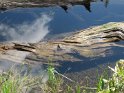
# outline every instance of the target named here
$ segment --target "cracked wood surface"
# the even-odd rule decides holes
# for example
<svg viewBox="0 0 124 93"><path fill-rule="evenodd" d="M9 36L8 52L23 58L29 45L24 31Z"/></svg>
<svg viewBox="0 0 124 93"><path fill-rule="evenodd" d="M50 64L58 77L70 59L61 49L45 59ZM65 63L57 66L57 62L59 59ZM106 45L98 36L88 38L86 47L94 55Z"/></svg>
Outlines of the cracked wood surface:
<svg viewBox="0 0 124 93"><path fill-rule="evenodd" d="M29 60L37 60L46 62L47 61L50 59L54 61L74 61L78 61L83 59L84 57L87 58L89 57L92 58L100 56L104 56L104 58L107 54L111 54L111 52L109 50L114 46L120 47L124 47L122 44L118 44L115 42L119 41L124 40L124 23L122 22L117 23L115 22L111 22L113 23L108 23L100 26L90 27L90 28L79 31L76 32L67 37L64 38L64 39L52 41L48 41L40 42L36 44L27 44L11 43L0 44L0 50L1 56L7 54L5 53L9 50L14 50L21 51L26 52L24 51L31 53L26 59Z"/></svg>
<svg viewBox="0 0 124 93"><path fill-rule="evenodd" d="M102 56L106 56L108 52L112 46L124 47L123 45L116 44L115 41L120 41L124 39L124 23L116 23L112 22L114 23L103 24L105 25L93 27L76 32L68 37L66 37L62 40L54 42L48 42L43 44L41 43L40 47L39 45L39 50L43 50L44 51L39 51L39 53L38 53L40 56L49 57L52 59L57 60L73 60L71 61L80 60L76 58L75 59L75 55L79 55L83 57L93 57Z"/></svg>
<svg viewBox="0 0 124 93"><path fill-rule="evenodd" d="M68 8L69 7L75 5L84 5L86 9L90 12L91 12L90 7L90 3L93 2L97 2L94 0L0 0L0 10L4 10L3 11L10 9L20 7L24 7L22 8L26 7L25 8L29 7L27 8L32 7L44 7L55 6L59 6L65 10L65 12Z"/></svg>

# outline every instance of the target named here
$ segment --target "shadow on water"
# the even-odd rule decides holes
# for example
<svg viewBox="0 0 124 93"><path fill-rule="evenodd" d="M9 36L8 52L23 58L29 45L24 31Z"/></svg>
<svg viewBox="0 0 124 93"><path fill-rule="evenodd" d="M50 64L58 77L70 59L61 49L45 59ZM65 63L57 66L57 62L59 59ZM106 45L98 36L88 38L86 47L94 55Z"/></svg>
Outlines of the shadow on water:
<svg viewBox="0 0 124 93"><path fill-rule="evenodd" d="M60 72L65 73L65 72L67 73L74 72L78 72L87 70L93 68L99 68L100 65L109 64L107 65L111 64L115 64L115 62L121 59L124 59L124 55L123 57L124 53L124 48L122 47L111 47L111 49L107 51L111 51L112 53L113 54L109 54L104 57L99 57L89 58L83 57L77 54L78 55L74 55L75 57L80 59L80 61L76 61L72 62L68 61L64 62L62 61L58 62L61 64L61 67L57 68Z"/></svg>

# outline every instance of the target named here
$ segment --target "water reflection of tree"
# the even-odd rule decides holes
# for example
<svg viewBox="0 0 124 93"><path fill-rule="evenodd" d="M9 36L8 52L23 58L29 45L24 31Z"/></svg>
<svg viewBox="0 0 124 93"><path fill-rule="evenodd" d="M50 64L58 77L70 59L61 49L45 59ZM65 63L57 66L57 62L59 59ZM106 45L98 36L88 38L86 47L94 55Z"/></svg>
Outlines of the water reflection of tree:
<svg viewBox="0 0 124 93"><path fill-rule="evenodd" d="M88 10L90 13L91 11L91 6L90 8L91 4L91 0L84 0L84 4L83 4L87 11Z"/></svg>
<svg viewBox="0 0 124 93"><path fill-rule="evenodd" d="M105 7L107 7L109 3L109 0L100 0L105 3Z"/></svg>

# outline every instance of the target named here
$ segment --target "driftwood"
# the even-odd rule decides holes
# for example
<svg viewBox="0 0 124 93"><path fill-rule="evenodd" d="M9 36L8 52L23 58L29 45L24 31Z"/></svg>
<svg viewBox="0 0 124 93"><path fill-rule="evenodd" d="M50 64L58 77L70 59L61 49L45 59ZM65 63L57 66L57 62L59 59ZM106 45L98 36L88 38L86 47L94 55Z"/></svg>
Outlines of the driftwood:
<svg viewBox="0 0 124 93"><path fill-rule="evenodd" d="M0 47L1 52L4 52L8 50L12 50L15 49L19 51L24 51L31 52L35 52L35 47L31 46L27 44L25 44L13 43L5 44L7 43L2 43L1 42Z"/></svg>
<svg viewBox="0 0 124 93"><path fill-rule="evenodd" d="M60 60L69 61L73 61L82 60L75 56L77 55L83 58L86 57L86 58L89 57L94 58L92 57L105 56L103 57L107 56L108 53L112 53L109 51L111 47L115 46L120 47L124 47L124 46L120 44L116 44L117 40L118 41L124 40L124 23L116 23L112 22L112 23L105 24L101 26L99 26L93 27L76 32L73 34L61 40L55 41L42 42L39 44L37 44L37 49L36 49L38 56L44 59Z"/></svg>
<svg viewBox="0 0 124 93"><path fill-rule="evenodd" d="M14 43L13 49L15 49L20 51L24 51L31 52L35 53L35 47L33 46L20 44Z"/></svg>
<svg viewBox="0 0 124 93"><path fill-rule="evenodd" d="M0 9L4 11L10 9L20 7L24 7L22 8L26 7L25 8L29 7L27 8L32 7L44 7L55 6L59 6L66 11L67 11L67 10L69 6L80 5L84 5L86 9L90 12L91 12L90 6L91 2L97 2L94 0L23 0L25 1L21 0L4 0L0 1Z"/></svg>
<svg viewBox="0 0 124 93"><path fill-rule="evenodd" d="M115 42L119 41L124 40L124 24L123 22L117 23L112 22L112 23L105 24L100 26L93 27L79 31L76 32L68 36L63 39L54 41L40 42L36 44L28 44L10 43L0 44L0 52L2 57L3 53L5 55L7 51L12 50L27 52L32 53L27 59L34 60L47 61L45 60L51 59L55 61L59 60L66 61L75 61L82 60L85 56L85 58L89 57L92 58L100 56L105 56L109 53L110 48L114 46L123 47L124 47L123 45L115 43Z"/></svg>

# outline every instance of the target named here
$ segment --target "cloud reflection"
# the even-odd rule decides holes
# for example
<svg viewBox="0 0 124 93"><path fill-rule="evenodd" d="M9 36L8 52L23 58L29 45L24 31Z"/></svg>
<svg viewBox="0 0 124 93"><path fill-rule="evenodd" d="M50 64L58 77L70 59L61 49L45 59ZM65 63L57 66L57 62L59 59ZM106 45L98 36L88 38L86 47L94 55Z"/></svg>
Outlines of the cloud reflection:
<svg viewBox="0 0 124 93"><path fill-rule="evenodd" d="M14 27L4 24L0 24L0 41L14 41L23 42L36 43L43 39L49 32L49 28L48 24L52 19L52 17L46 14L42 14L41 16L31 23L30 24L28 23L24 23L19 25L15 25ZM6 71L9 70L14 64L14 70L17 71L18 71L19 68L21 68L21 63L23 63L24 62L23 72L26 73L26 72L28 68L27 69L24 59L25 61L26 56L30 55L29 54L29 52L20 51L14 50L8 50L6 53L1 55L0 58L0 72ZM36 64L38 63L31 65L31 74L34 75L43 74L43 81L44 83L47 79L47 76L45 71L44 73L44 69L42 65L43 64Z"/></svg>
<svg viewBox="0 0 124 93"><path fill-rule="evenodd" d="M25 23L12 27L9 26L5 24L0 24L0 37L4 38L4 41L14 41L25 42L36 43L43 39L49 32L49 28L48 24L52 19L52 17L46 14L42 14L41 17L37 18L36 20L29 24L30 23Z"/></svg>

